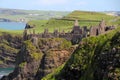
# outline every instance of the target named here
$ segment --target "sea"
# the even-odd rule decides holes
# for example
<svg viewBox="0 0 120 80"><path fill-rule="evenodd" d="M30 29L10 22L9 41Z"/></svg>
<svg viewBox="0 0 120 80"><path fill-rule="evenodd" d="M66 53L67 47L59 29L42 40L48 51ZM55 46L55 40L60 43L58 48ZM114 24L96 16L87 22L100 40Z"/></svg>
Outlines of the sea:
<svg viewBox="0 0 120 80"><path fill-rule="evenodd" d="M9 74L9 73L13 72L14 68L0 68L0 79L4 76Z"/></svg>
<svg viewBox="0 0 120 80"><path fill-rule="evenodd" d="M23 30L25 27L26 23L16 22L0 22L0 30ZM0 68L0 78L5 75L7 75L13 71L15 69L13 68Z"/></svg>
<svg viewBox="0 0 120 80"><path fill-rule="evenodd" d="M0 22L0 29L5 30L23 30L25 27L26 23L18 22Z"/></svg>

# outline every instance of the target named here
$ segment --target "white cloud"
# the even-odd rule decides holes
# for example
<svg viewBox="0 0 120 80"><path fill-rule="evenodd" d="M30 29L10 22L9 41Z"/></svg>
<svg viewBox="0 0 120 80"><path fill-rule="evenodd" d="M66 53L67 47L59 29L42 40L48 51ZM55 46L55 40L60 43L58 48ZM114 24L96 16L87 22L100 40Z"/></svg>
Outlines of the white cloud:
<svg viewBox="0 0 120 80"><path fill-rule="evenodd" d="M69 1L67 0L37 0L33 3L40 5L58 5L65 4Z"/></svg>

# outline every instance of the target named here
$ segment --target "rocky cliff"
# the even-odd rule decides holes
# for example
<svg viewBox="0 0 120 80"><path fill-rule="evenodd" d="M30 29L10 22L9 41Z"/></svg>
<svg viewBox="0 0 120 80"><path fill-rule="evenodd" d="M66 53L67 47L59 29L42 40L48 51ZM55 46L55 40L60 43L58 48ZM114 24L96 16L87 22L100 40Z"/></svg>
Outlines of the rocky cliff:
<svg viewBox="0 0 120 80"><path fill-rule="evenodd" d="M21 48L22 38L21 36L13 36L7 33L3 33L0 37L0 67L4 67L2 68L9 67L14 67L15 65L15 58L20 48Z"/></svg>
<svg viewBox="0 0 120 80"><path fill-rule="evenodd" d="M71 42L68 41L64 39L56 38L52 38L54 39L37 39L37 43L34 43L34 39L29 40L24 42L22 45L22 46L18 54L17 55L16 62L16 66L14 71L7 76L5 76L0 80L40 80L41 78L54 71L54 69L58 67L67 61L74 49L74 48L71 47Z"/></svg>
<svg viewBox="0 0 120 80"><path fill-rule="evenodd" d="M111 31L105 34L97 36L98 37L89 37L82 40L77 48L71 47L71 43L65 39L57 38L40 39L36 37L31 38L31 40L24 41L20 50L17 55L16 62L15 70L7 76L5 76L0 80L119 80L120 78L120 32L120 28L116 29L118 30Z"/></svg>
<svg viewBox="0 0 120 80"><path fill-rule="evenodd" d="M82 41L79 45L79 46L74 52L71 56L69 60L68 60L63 68L58 68L59 71L57 71L53 73L48 75L41 80L119 80L120 78L120 31L119 33L120 28L116 31L110 31L109 33L95 37L90 37L82 40Z"/></svg>

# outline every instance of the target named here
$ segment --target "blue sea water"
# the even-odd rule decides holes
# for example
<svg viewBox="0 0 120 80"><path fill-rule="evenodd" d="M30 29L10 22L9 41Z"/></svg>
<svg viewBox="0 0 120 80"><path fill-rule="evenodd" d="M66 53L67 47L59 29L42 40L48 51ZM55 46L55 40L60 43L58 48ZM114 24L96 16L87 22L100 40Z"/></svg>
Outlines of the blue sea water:
<svg viewBox="0 0 120 80"><path fill-rule="evenodd" d="M0 22L0 29L7 30L23 30L25 27L26 23L16 22Z"/></svg>
<svg viewBox="0 0 120 80"><path fill-rule="evenodd" d="M8 75L10 73L15 69L13 68L0 68L0 78L4 76L4 75Z"/></svg>

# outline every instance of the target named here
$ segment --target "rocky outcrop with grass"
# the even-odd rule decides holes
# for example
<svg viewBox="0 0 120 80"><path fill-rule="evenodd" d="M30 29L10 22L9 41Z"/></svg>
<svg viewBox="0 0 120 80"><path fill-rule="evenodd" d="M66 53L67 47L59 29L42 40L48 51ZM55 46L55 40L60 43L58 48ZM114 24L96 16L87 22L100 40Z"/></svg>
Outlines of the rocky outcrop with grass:
<svg viewBox="0 0 120 80"><path fill-rule="evenodd" d="M18 52L21 47L22 39L22 37L20 36L12 36L12 35L7 33L3 33L0 37L0 66L1 68L10 67L14 67L15 65L15 59Z"/></svg>
<svg viewBox="0 0 120 80"><path fill-rule="evenodd" d="M0 80L40 80L41 78L54 71L54 69L65 63L67 61L74 49L74 47L71 47L71 42L68 41L64 39L56 38L52 38L48 39L39 39L38 38L37 43L38 44L34 43L34 39L29 40L25 41L24 42L21 48L21 49L17 55L16 62L16 66L14 71L7 76L5 76Z"/></svg>
<svg viewBox="0 0 120 80"><path fill-rule="evenodd" d="M110 31L109 33L95 37L90 37L82 40L82 41L79 45L79 46L71 56L70 58L64 66L65 67L58 67L58 70L57 68L56 72L50 74L43 78L42 80L119 80L120 78L120 33L119 31L120 29L116 30L118 31Z"/></svg>

